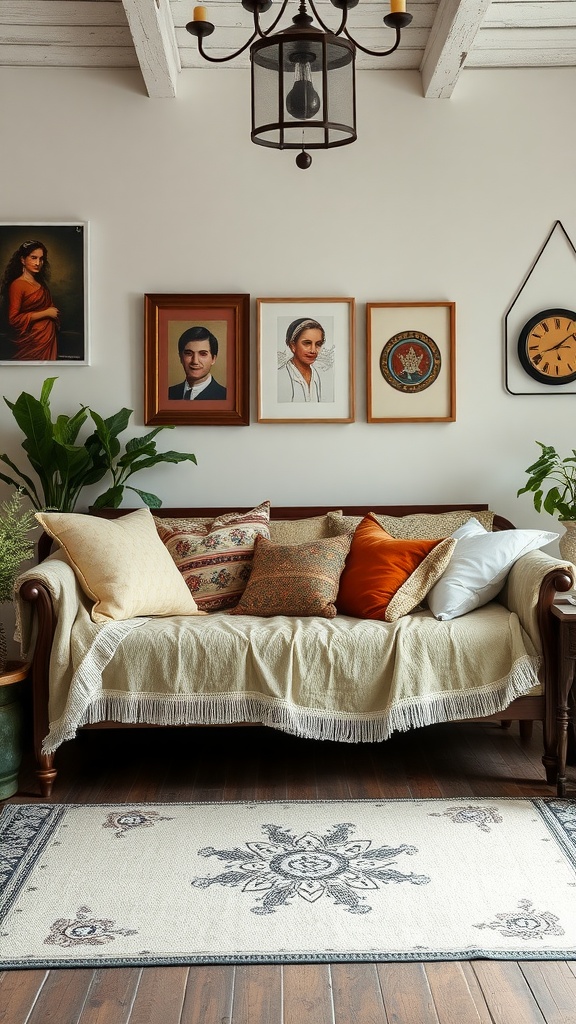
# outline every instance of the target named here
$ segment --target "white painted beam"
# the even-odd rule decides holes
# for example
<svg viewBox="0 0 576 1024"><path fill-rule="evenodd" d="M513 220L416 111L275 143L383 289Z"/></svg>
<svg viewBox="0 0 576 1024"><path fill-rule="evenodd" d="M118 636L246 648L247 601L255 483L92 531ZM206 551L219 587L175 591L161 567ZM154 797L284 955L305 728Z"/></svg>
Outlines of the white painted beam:
<svg viewBox="0 0 576 1024"><path fill-rule="evenodd" d="M426 98L447 98L451 96L470 49L482 24L486 11L490 4L490 0L440 0L437 12L420 67L423 93Z"/></svg>
<svg viewBox="0 0 576 1024"><path fill-rule="evenodd" d="M176 83L181 67L176 43L174 26L168 0L122 0L137 56L148 94L152 98L172 98L176 96Z"/></svg>

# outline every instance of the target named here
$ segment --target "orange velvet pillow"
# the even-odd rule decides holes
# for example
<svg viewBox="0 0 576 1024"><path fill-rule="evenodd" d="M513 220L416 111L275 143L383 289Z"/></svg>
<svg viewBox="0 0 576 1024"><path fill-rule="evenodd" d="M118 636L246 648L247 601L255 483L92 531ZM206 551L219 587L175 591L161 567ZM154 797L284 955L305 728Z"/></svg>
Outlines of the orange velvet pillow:
<svg viewBox="0 0 576 1024"><path fill-rule="evenodd" d="M356 528L340 581L336 604L338 612L360 618L377 619L391 622L411 611L422 602L431 588L444 572L456 543L452 537L441 540L413 539L394 539L383 528L373 514L368 514Z"/></svg>

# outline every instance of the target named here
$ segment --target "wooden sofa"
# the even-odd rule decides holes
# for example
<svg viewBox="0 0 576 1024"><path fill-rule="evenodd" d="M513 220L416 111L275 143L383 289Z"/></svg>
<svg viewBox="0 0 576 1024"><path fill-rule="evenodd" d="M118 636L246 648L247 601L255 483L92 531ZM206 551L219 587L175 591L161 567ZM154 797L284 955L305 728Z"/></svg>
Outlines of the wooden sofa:
<svg viewBox="0 0 576 1024"><path fill-rule="evenodd" d="M532 625L521 621L522 628L536 630L535 643L541 658L538 673L542 692L518 697L495 713L474 720L510 722L519 721L523 732L529 732L532 721L543 721L544 747L542 760L548 784L554 784L558 772L556 679L557 675L557 641L554 617L549 612L557 592L568 591L575 582L570 567L547 555L545 571L540 567L541 580L536 605L525 614L531 617ZM49 730L49 713L50 661L58 614L42 574L36 569L23 574L19 587L19 603L33 624L34 641L31 656L31 676L33 696L34 744L38 767L37 772L42 797L50 796L57 772L54 752L44 752L43 745ZM344 515L361 516L369 512L397 517L467 510L472 514L489 508L484 504L462 505L380 506L339 506ZM271 507L271 520L294 520L322 516L337 506L307 506ZM172 518L215 517L226 512L248 510L209 508L164 508L154 511L155 516ZM495 514L493 530L514 529L511 522ZM40 561L50 552L51 540L44 534L39 545ZM134 510L104 510L96 514L110 518L115 518ZM508 589L507 584L497 599L507 607ZM153 724L142 713L138 724ZM99 727L119 723L98 721ZM82 728L93 728L94 724L83 723ZM44 573L50 563L41 566ZM205 718L196 724L207 724ZM272 719L264 723L275 725ZM195 724L189 720L181 724ZM461 714L455 718L469 717Z"/></svg>

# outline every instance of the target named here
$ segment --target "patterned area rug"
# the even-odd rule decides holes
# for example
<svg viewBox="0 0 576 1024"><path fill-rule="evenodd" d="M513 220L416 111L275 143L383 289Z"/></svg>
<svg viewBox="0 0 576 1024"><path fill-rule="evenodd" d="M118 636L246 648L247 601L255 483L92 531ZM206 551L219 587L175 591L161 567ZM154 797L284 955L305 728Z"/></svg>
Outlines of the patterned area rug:
<svg viewBox="0 0 576 1024"><path fill-rule="evenodd" d="M376 800L141 804L133 805L7 805L0 816L0 969L83 966L358 961L423 961L460 959L571 959L576 957L576 802L559 799Z"/></svg>

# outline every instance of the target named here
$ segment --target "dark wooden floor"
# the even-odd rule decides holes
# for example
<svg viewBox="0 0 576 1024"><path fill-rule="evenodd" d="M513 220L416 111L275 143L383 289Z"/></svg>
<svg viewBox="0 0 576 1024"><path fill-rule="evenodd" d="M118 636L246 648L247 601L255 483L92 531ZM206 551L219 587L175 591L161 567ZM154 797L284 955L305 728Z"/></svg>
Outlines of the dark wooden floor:
<svg viewBox="0 0 576 1024"><path fill-rule="evenodd" d="M168 968L0 972L0 1024L544 1024L576 1024L576 962L504 962L474 961L419 964L177 967ZM305 741L259 728L233 729L93 731L61 749L58 760L60 772L53 795L54 802L116 802L259 799L479 796L548 796L554 793L545 783L541 762L541 735L536 727L532 741L521 743L516 723L507 731L496 725L462 724L437 726L394 737L384 745L353 746ZM20 803L37 797L31 759L27 754L21 775L21 791L13 800ZM576 769L570 768L571 793L576 793Z"/></svg>

